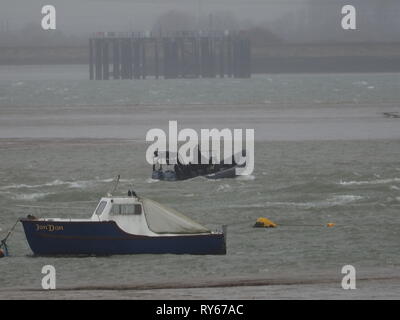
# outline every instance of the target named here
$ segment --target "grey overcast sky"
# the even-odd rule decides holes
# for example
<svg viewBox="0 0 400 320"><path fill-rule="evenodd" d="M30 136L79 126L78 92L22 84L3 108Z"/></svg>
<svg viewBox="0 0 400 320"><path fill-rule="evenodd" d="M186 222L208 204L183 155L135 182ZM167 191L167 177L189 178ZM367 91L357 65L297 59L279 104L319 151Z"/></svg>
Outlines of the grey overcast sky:
<svg viewBox="0 0 400 320"><path fill-rule="evenodd" d="M240 21L250 24L260 24L267 27L284 38L307 38L325 39L334 33L339 34L341 14L340 9L343 4L354 4L359 10L357 16L361 31L366 38L375 37L374 41L382 39L388 34L397 39L400 26L400 0L0 0L0 28L16 31L33 22L39 26L42 17L41 12L41 6L48 4L55 5L57 12L57 29L67 35L84 35L97 31L126 31L149 30L160 15L171 10L177 10L189 13L196 17L200 12L203 17L216 12L227 12L232 14Z"/></svg>
<svg viewBox="0 0 400 320"><path fill-rule="evenodd" d="M8 20L9 27L17 29L29 22L41 21L40 9L44 4L53 4L57 10L57 23L60 30L66 33L77 33L89 31L108 30L124 31L130 28L143 30L151 27L157 17L164 12L174 9L189 12L193 15L197 16L199 12L203 15L207 15L211 12L226 11L233 13L238 19L258 22L274 20L287 12L294 12L303 7L307 0L45 0L0 0L0 20Z"/></svg>

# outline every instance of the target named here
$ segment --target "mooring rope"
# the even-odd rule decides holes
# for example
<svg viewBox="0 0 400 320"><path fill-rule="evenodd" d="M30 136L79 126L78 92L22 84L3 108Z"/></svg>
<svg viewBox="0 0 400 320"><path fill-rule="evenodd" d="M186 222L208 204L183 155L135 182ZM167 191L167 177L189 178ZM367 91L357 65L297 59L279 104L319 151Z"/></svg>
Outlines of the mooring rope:
<svg viewBox="0 0 400 320"><path fill-rule="evenodd" d="M20 218L18 218L12 227L8 232L5 238L0 241L0 249L3 248L4 248L4 254L5 256L9 256L9 252L8 248L7 243L8 238L10 237L14 230L20 220Z"/></svg>

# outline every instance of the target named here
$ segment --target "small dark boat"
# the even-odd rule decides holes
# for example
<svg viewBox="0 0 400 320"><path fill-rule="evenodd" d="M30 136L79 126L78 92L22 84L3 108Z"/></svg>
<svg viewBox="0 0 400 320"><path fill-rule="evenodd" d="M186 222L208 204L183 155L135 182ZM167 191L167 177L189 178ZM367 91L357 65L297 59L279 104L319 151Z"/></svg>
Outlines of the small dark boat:
<svg viewBox="0 0 400 320"><path fill-rule="evenodd" d="M191 179L199 176L203 176L209 179L233 178L237 177L236 169L245 166L245 164L241 165L236 164L233 156L231 161L223 161L218 164L213 163L213 159L212 156L208 157L208 164L201 161L201 155L199 152L198 164L186 163L183 161L179 154L167 151L156 151L153 164L152 179L167 181L177 181Z"/></svg>
<svg viewBox="0 0 400 320"><path fill-rule="evenodd" d="M126 254L183 254L220 255L226 254L226 230L223 226L222 231L212 231L186 217L172 209L167 208L152 200L137 197L134 192L130 192L128 197L106 197L101 199L91 218L87 219L36 218L32 216L21 220L29 246L35 255L103 255Z"/></svg>
<svg viewBox="0 0 400 320"><path fill-rule="evenodd" d="M400 118L400 114L397 112L383 112L383 115L388 118Z"/></svg>

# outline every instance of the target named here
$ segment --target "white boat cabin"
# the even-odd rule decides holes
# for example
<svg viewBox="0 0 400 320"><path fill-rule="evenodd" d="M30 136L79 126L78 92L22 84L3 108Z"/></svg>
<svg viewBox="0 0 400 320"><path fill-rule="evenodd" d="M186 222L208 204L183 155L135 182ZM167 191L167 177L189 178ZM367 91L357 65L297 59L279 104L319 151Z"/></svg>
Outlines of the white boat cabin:
<svg viewBox="0 0 400 320"><path fill-rule="evenodd" d="M67 222L94 222L115 221L119 228L128 234L148 236L165 236L203 234L212 232L203 226L193 221L175 210L165 207L158 203L149 199L132 196L126 197L110 197L102 197L90 219L42 219L40 220Z"/></svg>
<svg viewBox="0 0 400 320"><path fill-rule="evenodd" d="M99 203L91 218L94 221L115 221L122 230L130 234L154 236L158 235L151 231L148 226L145 215L142 202L136 197L113 197L111 198L102 198Z"/></svg>

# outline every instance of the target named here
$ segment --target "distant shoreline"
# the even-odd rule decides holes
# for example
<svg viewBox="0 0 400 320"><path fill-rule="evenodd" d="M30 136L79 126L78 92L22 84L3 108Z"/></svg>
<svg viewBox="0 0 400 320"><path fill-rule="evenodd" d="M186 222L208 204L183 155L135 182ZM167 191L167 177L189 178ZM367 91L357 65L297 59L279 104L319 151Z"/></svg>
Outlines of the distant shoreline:
<svg viewBox="0 0 400 320"><path fill-rule="evenodd" d="M253 74L268 73L335 73L400 72L400 43L359 43L355 44L348 43L344 44L272 44L265 47L252 49L252 70ZM68 65L75 64L88 65L88 47L82 46L74 47L0 47L0 65ZM147 70L150 76L151 70Z"/></svg>
<svg viewBox="0 0 400 320"><path fill-rule="evenodd" d="M332 74L353 73L400 73L400 57L393 58L379 57L358 58L352 57L340 57L308 58L300 57L298 58L280 58L258 59L257 63L252 65L256 65L256 69L252 71L252 74L321 74L328 73ZM0 63L0 66L36 66L77 65L82 65L82 68L87 68L89 77L89 66L81 61L55 61L52 63L46 63L42 61L29 60L24 63ZM150 78L154 76L149 72L148 77ZM354 59L360 59L357 61Z"/></svg>

